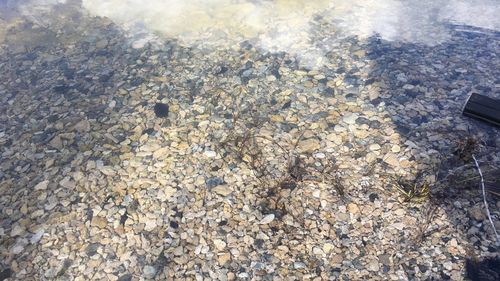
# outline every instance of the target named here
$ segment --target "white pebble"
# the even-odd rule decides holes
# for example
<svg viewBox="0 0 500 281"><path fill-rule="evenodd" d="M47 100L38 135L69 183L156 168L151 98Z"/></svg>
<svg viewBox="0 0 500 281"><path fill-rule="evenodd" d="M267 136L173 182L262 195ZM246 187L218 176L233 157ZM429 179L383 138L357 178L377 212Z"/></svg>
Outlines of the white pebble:
<svg viewBox="0 0 500 281"><path fill-rule="evenodd" d="M204 154L206 157L211 158L215 158L217 154L215 151L205 151Z"/></svg>
<svg viewBox="0 0 500 281"><path fill-rule="evenodd" d="M266 215L259 223L260 224L268 224L274 220L275 216L274 214L268 214L270 215Z"/></svg>

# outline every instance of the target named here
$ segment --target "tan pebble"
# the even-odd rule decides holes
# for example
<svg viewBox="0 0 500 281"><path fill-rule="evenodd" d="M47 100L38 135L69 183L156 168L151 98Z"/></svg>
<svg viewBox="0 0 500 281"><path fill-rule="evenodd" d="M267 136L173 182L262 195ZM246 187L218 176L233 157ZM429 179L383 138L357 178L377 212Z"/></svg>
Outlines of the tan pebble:
<svg viewBox="0 0 500 281"><path fill-rule="evenodd" d="M222 241L224 240L218 239L214 239L213 242L216 249L220 251L221 250L223 250L226 246L226 242Z"/></svg>
<svg viewBox="0 0 500 281"><path fill-rule="evenodd" d="M312 138L300 142L297 148L302 153L309 153L314 151L320 148L320 142L316 139Z"/></svg>
<svg viewBox="0 0 500 281"><path fill-rule="evenodd" d="M342 263L343 259L344 260L342 255L338 254L335 255L330 258L330 264L332 265L336 265Z"/></svg>
<svg viewBox="0 0 500 281"><path fill-rule="evenodd" d="M74 125L73 129L81 133L87 132L90 131L90 122L86 120L82 120L75 125Z"/></svg>
<svg viewBox="0 0 500 281"><path fill-rule="evenodd" d="M334 245L330 243L325 243L323 246L323 252L328 253L329 253L334 249Z"/></svg>
<svg viewBox="0 0 500 281"><path fill-rule="evenodd" d="M64 146L63 145L61 138L59 136L55 136L49 143L53 148L60 149Z"/></svg>
<svg viewBox="0 0 500 281"><path fill-rule="evenodd" d="M47 189L49 182L50 181L46 180L44 181L43 181L37 184L34 188L36 190L43 190Z"/></svg>
<svg viewBox="0 0 500 281"><path fill-rule="evenodd" d="M18 224L16 224L12 229L10 235L12 237L20 235L25 232L25 228L22 226Z"/></svg>
<svg viewBox="0 0 500 281"><path fill-rule="evenodd" d="M160 148L154 151L153 156L153 158L158 159L162 158L168 155L170 151L170 147L162 147L164 148Z"/></svg>
<svg viewBox="0 0 500 281"><path fill-rule="evenodd" d="M401 151L401 147L398 145L394 145L393 147L392 145L391 151L395 153L397 153Z"/></svg>
<svg viewBox="0 0 500 281"><path fill-rule="evenodd" d="M407 168L411 166L411 162L406 159L402 159L400 162L401 167L403 168Z"/></svg>
<svg viewBox="0 0 500 281"><path fill-rule="evenodd" d="M229 186L230 185L220 185L213 188L212 191L222 196L226 196L230 195L233 191L232 190Z"/></svg>
<svg viewBox="0 0 500 281"><path fill-rule="evenodd" d="M219 265L223 266L224 265L231 260L231 256L230 253L225 253L223 254L218 256L218 259Z"/></svg>
<svg viewBox="0 0 500 281"><path fill-rule="evenodd" d="M474 220L479 221L479 222L484 220L485 218L484 212L483 212L481 208L477 207L474 207L469 209L469 216L473 218Z"/></svg>
<svg viewBox="0 0 500 281"><path fill-rule="evenodd" d="M107 226L107 222L106 218L98 216L94 216L91 222L91 226L93 226L103 229L101 228L105 228Z"/></svg>
<svg viewBox="0 0 500 281"><path fill-rule="evenodd" d="M392 166L396 166L395 167L399 166L399 161L396 155L392 153L388 153L384 156L383 161L386 163Z"/></svg>
<svg viewBox="0 0 500 281"><path fill-rule="evenodd" d="M367 265L367 269L370 271L374 272L378 272L380 269L380 267L378 261L375 259L373 260Z"/></svg>
<svg viewBox="0 0 500 281"><path fill-rule="evenodd" d="M357 204L353 203L349 203L347 207L347 210L352 214L357 214L359 212L359 208Z"/></svg>

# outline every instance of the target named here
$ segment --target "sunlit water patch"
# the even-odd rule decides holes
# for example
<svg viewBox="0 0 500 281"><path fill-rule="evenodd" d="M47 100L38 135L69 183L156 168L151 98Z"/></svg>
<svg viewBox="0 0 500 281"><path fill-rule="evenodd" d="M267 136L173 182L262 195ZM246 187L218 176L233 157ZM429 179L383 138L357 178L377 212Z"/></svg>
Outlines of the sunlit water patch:
<svg viewBox="0 0 500 281"><path fill-rule="evenodd" d="M500 8L496 1L483 0L469 1L407 1L391 0L319 1L285 0L263 1L197 0L180 1L176 0L161 1L155 0L146 2L135 0L120 1L116 0L83 0L83 7L93 15L106 16L120 24L138 39L135 43L139 47L155 38L151 34L172 37L190 45L199 44L201 38L204 43L218 45L233 41L239 41L252 38L258 38L258 46L273 51L284 51L301 56L314 64L321 61L322 52L315 47L315 40L311 36L311 32L317 26L312 24L318 15L322 17L322 22L331 24L345 35L353 35L365 38L376 34L386 40L428 44L433 45L449 40L450 34L449 24L457 24L496 30L500 30L500 21L496 15L500 14Z"/></svg>

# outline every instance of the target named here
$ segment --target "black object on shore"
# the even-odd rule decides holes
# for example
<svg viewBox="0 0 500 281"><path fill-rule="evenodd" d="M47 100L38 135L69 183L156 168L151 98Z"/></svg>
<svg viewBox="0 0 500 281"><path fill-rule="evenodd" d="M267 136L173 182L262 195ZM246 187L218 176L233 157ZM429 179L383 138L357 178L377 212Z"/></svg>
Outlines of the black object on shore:
<svg viewBox="0 0 500 281"><path fill-rule="evenodd" d="M169 106L167 104L161 103L156 103L154 107L154 111L157 117L162 118L168 117L169 110Z"/></svg>
<svg viewBox="0 0 500 281"><path fill-rule="evenodd" d="M470 280L475 281L496 281L500 280L500 257L490 257L492 258L487 258L481 261L476 260L472 259L467 259L465 267L466 269L466 275Z"/></svg>
<svg viewBox="0 0 500 281"><path fill-rule="evenodd" d="M464 115L485 121L500 127L500 100L493 99L476 93L472 93L465 105L463 112Z"/></svg>

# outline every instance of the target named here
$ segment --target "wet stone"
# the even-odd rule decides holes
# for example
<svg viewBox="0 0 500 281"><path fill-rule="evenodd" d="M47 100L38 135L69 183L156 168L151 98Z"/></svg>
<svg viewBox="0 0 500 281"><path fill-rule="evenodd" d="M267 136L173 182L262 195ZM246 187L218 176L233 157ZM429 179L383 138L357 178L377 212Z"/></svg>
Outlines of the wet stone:
<svg viewBox="0 0 500 281"><path fill-rule="evenodd" d="M131 281L133 277L131 274L127 274L123 275L120 275L122 276L118 277L117 281Z"/></svg>
<svg viewBox="0 0 500 281"><path fill-rule="evenodd" d="M0 271L0 280L6 280L12 276L12 270L9 268L5 269L4 269Z"/></svg>
<svg viewBox="0 0 500 281"><path fill-rule="evenodd" d="M206 180L206 187L210 189L220 185L223 185L225 183L223 178L217 177L213 177Z"/></svg>
<svg viewBox="0 0 500 281"><path fill-rule="evenodd" d="M98 249L101 245L97 243L93 243L87 246L85 251L88 256L92 256L96 254Z"/></svg>
<svg viewBox="0 0 500 281"><path fill-rule="evenodd" d="M144 278L149 279L153 279L156 275L157 271L155 267L151 266L147 265L149 266L144 266L143 270L143 274Z"/></svg>
<svg viewBox="0 0 500 281"><path fill-rule="evenodd" d="M168 117L169 111L169 107L167 104L161 103L156 103L154 107L154 111L156 115L156 117L160 118L164 118Z"/></svg>
<svg viewBox="0 0 500 281"><path fill-rule="evenodd" d="M372 202L375 202L378 198L379 200L379 198L378 194L374 193L371 193L369 196L369 200Z"/></svg>

